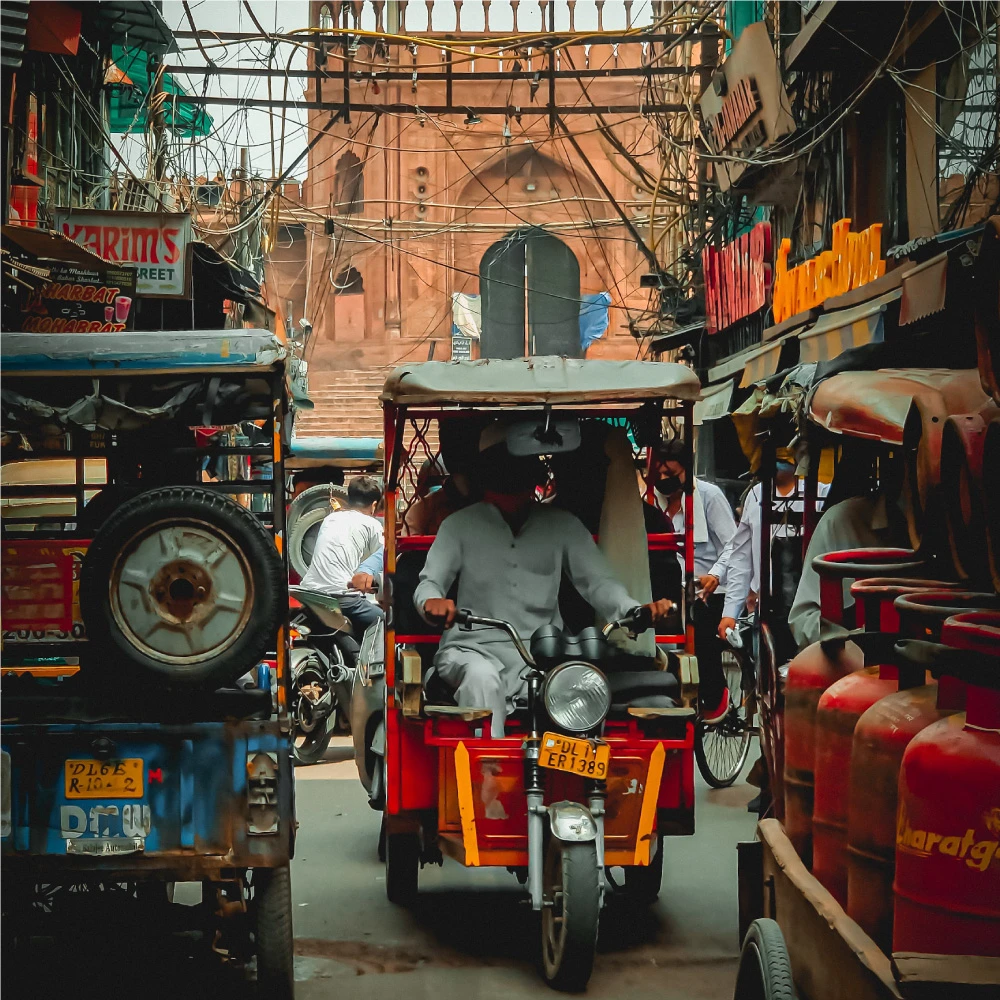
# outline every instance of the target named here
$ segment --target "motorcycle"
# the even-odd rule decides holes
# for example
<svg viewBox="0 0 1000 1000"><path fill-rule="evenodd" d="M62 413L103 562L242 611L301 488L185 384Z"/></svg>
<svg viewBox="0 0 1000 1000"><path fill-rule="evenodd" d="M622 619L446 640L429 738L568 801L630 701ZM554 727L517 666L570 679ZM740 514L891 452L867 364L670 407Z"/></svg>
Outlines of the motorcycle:
<svg viewBox="0 0 1000 1000"><path fill-rule="evenodd" d="M338 732L350 732L350 709L354 680L357 668L358 645L350 634L351 624L343 614L335 597L293 585L289 590L291 597L302 606L291 622L292 648L290 662L295 727L293 749L295 763L301 765L315 764L322 759L332 738Z"/></svg>

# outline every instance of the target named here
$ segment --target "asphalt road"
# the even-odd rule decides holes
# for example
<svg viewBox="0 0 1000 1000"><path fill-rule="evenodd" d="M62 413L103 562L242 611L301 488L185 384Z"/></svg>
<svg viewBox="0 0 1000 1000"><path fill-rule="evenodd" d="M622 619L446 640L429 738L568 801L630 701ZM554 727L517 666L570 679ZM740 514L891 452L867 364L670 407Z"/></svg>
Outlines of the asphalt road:
<svg viewBox="0 0 1000 1000"><path fill-rule="evenodd" d="M297 771L297 809L301 824L293 870L297 1000L361 1000L403 995L409 1000L514 1000L554 996L537 975L531 916L516 880L504 870L468 871L451 862L421 871L419 899L411 910L394 906L385 899L383 867L375 855L379 817L368 808L344 739L330 750L327 762ZM632 1000L730 1000L737 961L736 842L753 836L753 818L744 808L755 791L744 783L716 792L699 783L696 836L668 840L661 898L653 908L636 912L619 905L609 905L602 918L598 958L587 996L593 1000L628 996ZM196 933L168 933L127 902L83 900L71 930L35 940L15 955L5 954L0 973L3 996L211 1000L250 1000L256 993L245 970L222 962ZM176 902L197 903L200 888L182 884L176 890Z"/></svg>

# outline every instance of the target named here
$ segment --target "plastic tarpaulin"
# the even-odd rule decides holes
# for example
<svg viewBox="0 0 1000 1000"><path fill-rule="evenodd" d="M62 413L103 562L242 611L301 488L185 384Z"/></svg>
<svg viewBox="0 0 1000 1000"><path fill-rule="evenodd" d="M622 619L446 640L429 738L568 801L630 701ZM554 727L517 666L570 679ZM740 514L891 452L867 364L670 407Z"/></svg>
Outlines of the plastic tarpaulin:
<svg viewBox="0 0 1000 1000"><path fill-rule="evenodd" d="M457 292L453 292L452 299L453 333L478 341L480 340L482 327L482 300L480 295Z"/></svg>
<svg viewBox="0 0 1000 1000"><path fill-rule="evenodd" d="M148 128L146 100L153 80L148 61L150 55L141 48L125 48L114 44L112 48L112 59L117 68L131 80L131 85L117 83L111 86L110 113L110 132L115 133L133 132L144 133ZM187 104L180 105L170 101L169 94L185 96L186 92L170 74L163 74L162 89L168 95L165 105L165 123L179 138L203 137L211 131L213 123L210 115L202 108Z"/></svg>
<svg viewBox="0 0 1000 1000"><path fill-rule="evenodd" d="M596 341L602 338L606 334L609 324L609 309L611 302L611 296L606 290L598 293L582 295L581 299L579 323L581 348L584 352Z"/></svg>

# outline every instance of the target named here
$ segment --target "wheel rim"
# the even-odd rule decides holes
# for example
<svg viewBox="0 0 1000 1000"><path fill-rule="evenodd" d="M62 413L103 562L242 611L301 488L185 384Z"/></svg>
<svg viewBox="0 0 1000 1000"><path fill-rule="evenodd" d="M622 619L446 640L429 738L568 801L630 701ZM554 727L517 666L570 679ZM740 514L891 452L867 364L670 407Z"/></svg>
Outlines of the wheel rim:
<svg viewBox="0 0 1000 1000"><path fill-rule="evenodd" d="M562 963L566 940L565 895L563 888L562 852L556 848L549 852L545 866L543 888L542 933L543 960L546 976L551 979L557 974Z"/></svg>
<svg viewBox="0 0 1000 1000"><path fill-rule="evenodd" d="M701 735L702 748L706 765L714 777L721 782L733 780L740 772L749 752L750 730L747 715L747 698L742 689L742 671L739 664L723 664L732 708L726 719L716 726L704 726Z"/></svg>
<svg viewBox="0 0 1000 1000"><path fill-rule="evenodd" d="M111 572L109 596L112 614L120 630L134 647L151 658L170 664L183 665L203 661L208 654L217 655L233 645L246 628L254 604L254 581L246 556L228 535L206 522L169 520L150 525L128 543L116 559Z"/></svg>

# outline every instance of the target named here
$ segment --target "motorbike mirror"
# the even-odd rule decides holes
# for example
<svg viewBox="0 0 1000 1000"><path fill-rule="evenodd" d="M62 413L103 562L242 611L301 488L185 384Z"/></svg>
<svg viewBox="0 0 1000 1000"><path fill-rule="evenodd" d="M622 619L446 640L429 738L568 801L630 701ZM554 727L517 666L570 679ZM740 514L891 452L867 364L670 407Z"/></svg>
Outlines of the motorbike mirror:
<svg viewBox="0 0 1000 1000"><path fill-rule="evenodd" d="M511 425L507 430L506 441L508 452L516 457L546 455L576 451L581 446L581 430L579 421L574 418L565 418L553 419L550 413L546 413L543 419L538 421L521 421Z"/></svg>

